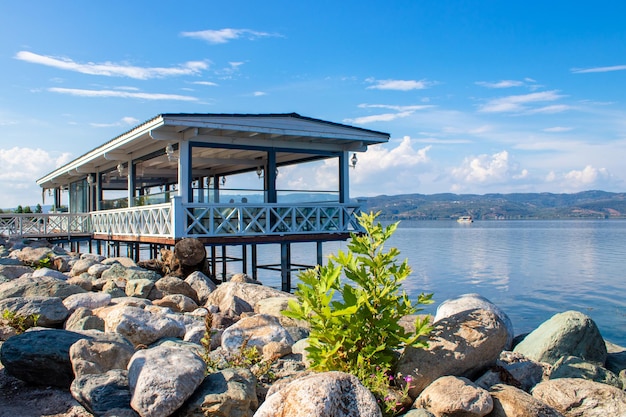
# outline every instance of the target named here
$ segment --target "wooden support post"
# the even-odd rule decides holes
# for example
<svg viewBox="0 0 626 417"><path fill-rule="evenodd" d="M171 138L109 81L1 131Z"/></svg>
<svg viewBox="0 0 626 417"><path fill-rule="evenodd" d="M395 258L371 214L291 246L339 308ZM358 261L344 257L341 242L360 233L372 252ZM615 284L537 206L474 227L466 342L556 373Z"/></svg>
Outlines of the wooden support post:
<svg viewBox="0 0 626 417"><path fill-rule="evenodd" d="M216 248L215 246L211 246L211 271L214 278L217 279L216 260Z"/></svg>
<svg viewBox="0 0 626 417"><path fill-rule="evenodd" d="M227 272L227 263L226 246L224 245L222 245L222 282L226 282Z"/></svg>
<svg viewBox="0 0 626 417"><path fill-rule="evenodd" d="M317 264L321 266L323 266L323 243L322 241L318 241L317 243L316 241L317 253Z"/></svg>
<svg viewBox="0 0 626 417"><path fill-rule="evenodd" d="M291 259L290 261L291 250L290 243L283 242L281 245L281 273L282 291L287 292L291 292Z"/></svg>
<svg viewBox="0 0 626 417"><path fill-rule="evenodd" d="M242 247L241 252L242 250L242 272L245 274L247 274L247 245L243 244Z"/></svg>
<svg viewBox="0 0 626 417"><path fill-rule="evenodd" d="M251 261L252 265L252 277L254 280L258 280L258 271L257 264L258 266L257 259L257 245L252 243L251 247L252 253L252 257Z"/></svg>

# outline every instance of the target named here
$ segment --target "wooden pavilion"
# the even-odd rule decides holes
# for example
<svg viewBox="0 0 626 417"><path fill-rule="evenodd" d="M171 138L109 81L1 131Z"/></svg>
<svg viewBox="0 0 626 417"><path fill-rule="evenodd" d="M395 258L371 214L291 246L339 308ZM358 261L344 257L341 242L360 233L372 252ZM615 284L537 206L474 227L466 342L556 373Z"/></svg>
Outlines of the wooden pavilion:
<svg viewBox="0 0 626 417"><path fill-rule="evenodd" d="M350 233L360 229L354 217L360 207L349 198L349 171L357 162L356 152L365 152L370 145L388 142L389 134L291 114L161 114L139 125L37 180L44 192L54 197L54 206L59 210L67 197L67 211L87 221L91 240L96 242L123 243L132 247L148 244L156 251L158 245L172 245L182 238L192 237L200 239L210 251L209 255L214 271L220 260L215 249L221 249L222 268L225 275L228 246L240 246L243 259L251 248L253 277L257 270L256 247L261 244L280 244L282 288L290 290L290 273L294 269L290 259L290 244L294 242L317 242L318 263L321 263L321 244L326 241L347 239ZM322 161L336 167L336 185L331 189L290 189L280 177L295 166L307 164L312 170ZM233 182L239 184L236 188L228 185Z"/></svg>

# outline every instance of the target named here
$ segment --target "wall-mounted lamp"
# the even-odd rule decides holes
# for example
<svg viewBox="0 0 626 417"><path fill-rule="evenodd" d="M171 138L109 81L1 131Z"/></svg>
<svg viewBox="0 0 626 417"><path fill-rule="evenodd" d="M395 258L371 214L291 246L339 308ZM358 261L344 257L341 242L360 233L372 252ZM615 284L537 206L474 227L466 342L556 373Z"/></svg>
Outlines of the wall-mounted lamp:
<svg viewBox="0 0 626 417"><path fill-rule="evenodd" d="M354 153L351 158L350 161L350 167L355 168L358 161L356 154L357 153Z"/></svg>
<svg viewBox="0 0 626 417"><path fill-rule="evenodd" d="M94 178L92 174L90 174L86 177L86 181L90 187L91 186L92 186L94 182Z"/></svg>
<svg viewBox="0 0 626 417"><path fill-rule="evenodd" d="M53 195L53 193L52 189L48 189L48 195L51 196Z"/></svg>
<svg viewBox="0 0 626 417"><path fill-rule="evenodd" d="M226 178L227 177L223 176L221 178L221 185L224 186L226 182Z"/></svg>
<svg viewBox="0 0 626 417"><path fill-rule="evenodd" d="M166 154L169 162L170 162L174 161L178 159L175 155L175 152L172 144L170 143L168 143L165 149Z"/></svg>
<svg viewBox="0 0 626 417"><path fill-rule="evenodd" d="M264 171L262 167L260 166L256 168L256 173L259 179L263 178L264 174Z"/></svg>
<svg viewBox="0 0 626 417"><path fill-rule="evenodd" d="M120 161L117 165L117 171L120 177L123 176L124 176L124 167L122 163Z"/></svg>

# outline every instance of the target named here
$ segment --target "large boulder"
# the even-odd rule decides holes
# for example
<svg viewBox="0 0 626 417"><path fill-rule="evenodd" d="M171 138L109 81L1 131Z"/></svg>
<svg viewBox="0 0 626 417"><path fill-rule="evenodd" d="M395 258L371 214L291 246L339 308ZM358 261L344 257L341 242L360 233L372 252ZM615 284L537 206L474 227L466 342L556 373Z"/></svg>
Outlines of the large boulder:
<svg viewBox="0 0 626 417"><path fill-rule="evenodd" d="M69 315L69 310L64 306L62 298L56 297L37 297L13 297L0 300L0 312L7 310L11 311L24 318L28 318L37 315L36 325L44 327L55 327L61 325ZM36 323L29 323L31 326Z"/></svg>
<svg viewBox="0 0 626 417"><path fill-rule="evenodd" d="M228 351L237 351L243 344L245 340L248 346L256 346L260 350L266 345L271 342L278 342L286 344L290 346L294 343L289 333L280 324L279 320L273 316L259 314L241 319L236 323L225 329L222 335L222 347Z"/></svg>
<svg viewBox="0 0 626 417"><path fill-rule="evenodd" d="M217 287L215 283L207 276L203 273L199 271L195 271L185 278L184 282L188 284L196 293L199 305L205 305L207 301L209 296Z"/></svg>
<svg viewBox="0 0 626 417"><path fill-rule="evenodd" d="M152 299L161 298L167 295L177 294L181 294L186 296L192 299L197 305L198 299L197 294L193 288L186 282L180 278L172 276L167 276L160 279L155 282L155 289L159 291L154 292L159 295L154 297L151 296Z"/></svg>
<svg viewBox="0 0 626 417"><path fill-rule="evenodd" d="M524 391L509 385L502 384L498 384L491 387L489 391L493 401L493 409L489 417L564 417L561 413Z"/></svg>
<svg viewBox="0 0 626 417"><path fill-rule="evenodd" d="M492 411L493 406L493 402L491 397L487 391L473 384L469 379L452 376L444 376L436 380L425 389L416 400L414 404L414 408L424 408L436 415L449 416L461 415L465 417L483 417Z"/></svg>
<svg viewBox="0 0 626 417"><path fill-rule="evenodd" d="M553 365L550 375L550 379L565 378L581 378L611 385L616 387L622 390L622 383L618 376L612 372L594 363L588 362L576 357L570 356L564 356Z"/></svg>
<svg viewBox="0 0 626 417"><path fill-rule="evenodd" d="M397 371L403 375L413 377L409 393L412 398L416 398L428 385L440 377L447 375L460 376L473 379L495 364L507 341L508 333L505 325L495 313L485 310L479 309L461 312L443 319L436 323L428 341L429 347L425 349L409 347L405 348L397 363Z"/></svg>
<svg viewBox="0 0 626 417"><path fill-rule="evenodd" d="M156 417L169 416L187 400L202 383L206 366L203 360L189 349L162 345L153 348L138 351L132 358L128 366L128 377L131 394L131 407L143 417Z"/></svg>
<svg viewBox="0 0 626 417"><path fill-rule="evenodd" d="M549 366L532 360L518 353L509 351L503 351L493 367L475 381L476 385L489 390L492 385L503 384L512 385L525 391L529 392L531 388L544 379L544 375L549 371Z"/></svg>
<svg viewBox="0 0 626 417"><path fill-rule="evenodd" d="M0 284L0 299L15 297L29 297L40 296L65 298L70 295L78 293L83 293L87 291L75 285L69 284L66 281L52 277L46 276L35 277L30 274L26 274L14 280Z"/></svg>
<svg viewBox="0 0 626 417"><path fill-rule="evenodd" d="M536 329L525 337L513 350L522 354L536 361L554 364L563 356L576 356L593 363L604 365L607 357L607 351L605 343L594 321L589 317L577 311L569 311L557 314L543 323Z"/></svg>
<svg viewBox="0 0 626 417"><path fill-rule="evenodd" d="M281 324L285 327L303 327L308 328L309 326L306 321L293 319L282 314L288 307L289 301L295 298L292 296L285 296L281 297L272 297L260 300L256 303L254 309L255 313L272 315L278 318Z"/></svg>
<svg viewBox="0 0 626 417"><path fill-rule="evenodd" d="M229 368L208 375L194 393L176 413L176 417L193 417L205 415L231 417L252 417L258 406L256 391L256 379L250 370L243 368Z"/></svg>
<svg viewBox="0 0 626 417"><path fill-rule="evenodd" d="M32 330L10 338L1 345L0 352L0 360L5 367L7 373L23 381L37 385L44 385L68 388L74 378L69 353L70 347L79 340L92 337L86 335L59 329L45 329L43 330Z"/></svg>
<svg viewBox="0 0 626 417"><path fill-rule="evenodd" d="M101 341L90 339L83 339L79 340L70 347L69 352L70 360L75 377L91 374L101 374L113 369L126 369L131 358L135 352L134 347L128 342L120 338L120 340Z"/></svg>
<svg viewBox="0 0 626 417"><path fill-rule="evenodd" d="M73 311L79 308L94 309L106 306L110 303L111 299L110 294L99 292L89 292L83 293L73 294L67 297L62 302L69 311Z"/></svg>
<svg viewBox="0 0 626 417"><path fill-rule="evenodd" d="M25 274L33 273L33 268L23 265L16 261L18 263L9 265L5 264L0 264L0 284L6 282L11 281L20 277Z"/></svg>
<svg viewBox="0 0 626 417"><path fill-rule="evenodd" d="M381 412L372 393L364 387L355 376L340 372L326 372L309 375L295 380L267 397L253 417L272 417L279 416L302 417L382 417Z"/></svg>
<svg viewBox="0 0 626 417"><path fill-rule="evenodd" d="M626 392L609 385L577 378L561 378L542 382L532 389L532 396L552 407L567 417L587 417L626 416Z"/></svg>
<svg viewBox="0 0 626 417"><path fill-rule="evenodd" d="M161 338L172 337L180 338L184 337L185 331L185 326L178 321L164 315L159 314L155 314L138 307L128 306L122 306L112 310L104 318L106 332L112 332L121 334L135 345L148 345L156 341Z"/></svg>
<svg viewBox="0 0 626 417"><path fill-rule="evenodd" d="M70 391L73 397L77 401L91 413L97 416L124 416L137 415L130 406L131 396L128 380L128 373L126 369L115 369L99 374L86 374L81 376L77 376L70 386Z"/></svg>
<svg viewBox="0 0 626 417"><path fill-rule="evenodd" d="M250 308L246 311L253 311L258 301L272 297L294 296L288 293L271 288L255 284L248 283L226 282L219 285L216 290L211 293L208 297L206 305L214 305L219 307L220 312L226 314L232 310L232 306L237 304L234 300L238 299L245 303ZM238 313L233 314L238 316Z"/></svg>
<svg viewBox="0 0 626 417"><path fill-rule="evenodd" d="M504 323L508 333L507 342L505 348L509 350L512 346L512 342L514 337L514 330L512 322L506 313L496 305L486 298L475 293L461 295L455 298L446 300L438 306L434 319L434 323L446 317L449 317L460 312L477 309L482 309L491 311L497 315Z"/></svg>
<svg viewBox="0 0 626 417"><path fill-rule="evenodd" d="M184 313L187 312L192 312L199 308L194 300L182 294L167 294L163 298L153 301L153 305L169 308L176 312Z"/></svg>

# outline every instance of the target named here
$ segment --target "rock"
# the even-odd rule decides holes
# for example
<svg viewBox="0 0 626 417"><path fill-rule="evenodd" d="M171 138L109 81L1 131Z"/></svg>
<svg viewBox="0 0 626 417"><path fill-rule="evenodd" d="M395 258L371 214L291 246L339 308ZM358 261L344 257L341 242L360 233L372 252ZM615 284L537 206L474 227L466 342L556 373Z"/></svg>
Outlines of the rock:
<svg viewBox="0 0 626 417"><path fill-rule="evenodd" d="M154 282L148 279L137 279L135 280L128 281L125 287L125 294L130 297L147 298L154 286Z"/></svg>
<svg viewBox="0 0 626 417"><path fill-rule="evenodd" d="M104 265L112 265L117 263L118 264L126 268L136 268L137 266L136 262L132 259L127 257L112 257L104 259L103 259L98 262L100 262Z"/></svg>
<svg viewBox="0 0 626 417"><path fill-rule="evenodd" d="M593 363L604 365L607 355L606 345L596 325L591 318L579 312L573 311L569 311L555 315L529 334L516 346L514 350L536 361L554 364L563 356L576 356Z"/></svg>
<svg viewBox="0 0 626 417"><path fill-rule="evenodd" d="M463 311L478 309L482 309L491 311L497 315L504 323L508 333L505 349L511 349L514 335L514 330L512 322L506 313L486 298L476 293L469 294L464 294L454 298L446 300L438 306L434 319L435 322Z"/></svg>
<svg viewBox="0 0 626 417"><path fill-rule="evenodd" d="M550 375L550 379L565 378L581 378L614 386L622 390L622 383L617 375L605 368L573 356L565 356L558 360L553 366Z"/></svg>
<svg viewBox="0 0 626 417"><path fill-rule="evenodd" d="M561 378L542 382L534 387L532 391L532 396L552 407L567 417L595 417L618 416L626 416L626 392L612 386L582 379L574 378Z"/></svg>
<svg viewBox="0 0 626 417"><path fill-rule="evenodd" d="M209 296L206 304L219 306L220 312L224 313L228 312L235 303L233 300L236 297L249 305L252 311L259 300L266 299L272 297L287 297L292 296L291 294L260 285L246 283L226 282L219 285L216 290L212 292Z"/></svg>
<svg viewBox="0 0 626 417"><path fill-rule="evenodd" d="M88 330L96 330L104 332L105 328L105 324L102 318L95 316L92 310L81 307L78 307L66 320L64 326L66 330L74 331L78 332Z"/></svg>
<svg viewBox="0 0 626 417"><path fill-rule="evenodd" d="M69 284L63 280L47 276L35 277L27 274L6 283L0 284L0 299L15 297L29 297L40 296L65 298L70 295L78 293L83 293L86 291L77 286Z"/></svg>
<svg viewBox="0 0 626 417"><path fill-rule="evenodd" d="M126 369L129 362L135 351L133 346L129 343L122 343L114 341L101 341L89 339L80 339L69 348L69 354L70 360L75 377L91 374L101 374L113 369Z"/></svg>
<svg viewBox="0 0 626 417"><path fill-rule="evenodd" d="M104 292L110 295L113 300L115 298L126 297L126 293L125 293L124 289L120 288L115 280L107 280L102 287L102 292Z"/></svg>
<svg viewBox="0 0 626 417"><path fill-rule="evenodd" d="M195 271L185 278L184 282L188 284L196 293L197 299L199 305L205 305L207 301L210 294L215 291L217 287L213 281L203 273L199 271Z"/></svg>
<svg viewBox="0 0 626 417"><path fill-rule="evenodd" d="M482 388L487 389L496 384L507 384L521 389L527 392L535 385L543 380L547 371L541 363L533 361L518 353L507 351L503 351L493 367L474 382Z"/></svg>
<svg viewBox="0 0 626 417"><path fill-rule="evenodd" d="M273 341L266 344L262 347L262 355L263 359L268 361L277 359L283 357L292 353L291 344L280 342Z"/></svg>
<svg viewBox="0 0 626 417"><path fill-rule="evenodd" d="M606 361L605 362L605 367L609 370L618 375L622 370L626 369L626 348L606 341L607 352L608 352Z"/></svg>
<svg viewBox="0 0 626 417"><path fill-rule="evenodd" d="M481 374L488 368L494 365L507 341L508 333L503 321L492 311L480 310L465 311L443 319L436 323L428 341L430 348L422 349L407 347L398 360L397 371L403 375L412 377L412 386L408 393L412 398L416 398L423 389L441 376L450 375L465 377L472 379Z"/></svg>
<svg viewBox="0 0 626 417"><path fill-rule="evenodd" d="M400 416L403 417L436 417L435 415L428 411L424 409L411 409L406 413Z"/></svg>
<svg viewBox="0 0 626 417"><path fill-rule="evenodd" d="M489 391L493 401L493 409L489 417L564 417L561 413L525 392L517 388L503 384L498 384L491 387Z"/></svg>
<svg viewBox="0 0 626 417"><path fill-rule="evenodd" d="M487 391L475 385L469 380L465 378L452 376L444 376L436 380L423 390L414 403L414 407L427 409L436 415L460 415L468 417L481 417L486 415L492 411L493 405L491 397Z"/></svg>
<svg viewBox="0 0 626 417"><path fill-rule="evenodd" d="M13 312L22 317L27 318L32 315L39 315L35 325L43 327L55 327L63 323L69 314L69 310L65 307L61 298L55 297L13 297L0 300L0 312L7 310ZM33 322L28 324L32 326Z"/></svg>
<svg viewBox="0 0 626 417"><path fill-rule="evenodd" d="M156 281L155 286L161 293L164 297L166 295L177 294L181 294L186 296L192 299L197 305L198 299L197 294L190 285L181 279L177 277L170 276L166 276Z"/></svg>
<svg viewBox="0 0 626 417"><path fill-rule="evenodd" d="M99 374L89 374L78 376L72 383L70 387L70 391L74 399L75 399L90 412L96 416L112 415L121 416L120 411L125 410L133 413L128 415L137 415L130 407L131 396L128 381L128 372L124 369L115 369ZM115 410L115 414L112 414L113 410Z"/></svg>
<svg viewBox="0 0 626 417"><path fill-rule="evenodd" d="M0 266L0 283L11 281L20 277L25 274L31 273L35 272L33 268L19 264L13 265L8 265L4 264Z"/></svg>
<svg viewBox="0 0 626 417"><path fill-rule="evenodd" d="M69 311L73 311L80 307L90 309L92 310L97 308L106 306L110 303L111 299L111 295L106 293L98 292L88 292L84 293L74 294L67 297L63 300L63 304Z"/></svg>
<svg viewBox="0 0 626 417"><path fill-rule="evenodd" d="M88 272L89 268L99 262L95 259L91 258L84 258L80 259L73 264L70 271L70 277L78 276L84 273Z"/></svg>
<svg viewBox="0 0 626 417"><path fill-rule="evenodd" d="M197 309L198 305L194 301L194 300L182 294L168 294L170 295L165 295L162 299L153 301L153 304L159 306L171 308L174 312L191 312Z"/></svg>
<svg viewBox="0 0 626 417"><path fill-rule="evenodd" d="M258 314L266 314L274 316L278 318L281 324L285 327L296 327L298 326L308 328L309 326L307 322L302 320L296 320L283 315L282 312L288 308L289 300L296 300L296 298L292 296L288 297L272 297L260 300L255 305L254 312Z"/></svg>
<svg viewBox="0 0 626 417"><path fill-rule="evenodd" d="M228 351L237 351L241 347L245 340L247 340L247 346L256 346L260 350L266 345L271 342L278 342L286 344L290 346L294 344L290 335L280 324L277 318L267 315L255 315L255 316L243 318L231 326L225 329L222 335L222 347Z"/></svg>
<svg viewBox="0 0 626 417"><path fill-rule="evenodd" d="M99 289L94 288L93 281L91 277L87 274L83 274L77 277L68 278L67 283L70 284L75 285L83 289L88 292L92 291L92 290L96 291Z"/></svg>
<svg viewBox="0 0 626 417"><path fill-rule="evenodd" d="M340 372L324 372L310 375L295 380L276 392L268 396L264 403L257 410L253 417L272 417L279 416L302 417L380 417L382 414L372 393L364 387L358 379L352 375Z"/></svg>
<svg viewBox="0 0 626 417"><path fill-rule="evenodd" d="M141 308L129 306L122 306L109 312L104 319L105 323L105 331L118 333L125 337L136 346L141 344L148 345L156 341L161 338L170 337L183 338L185 333L185 327L177 321L169 317L161 315L153 314Z"/></svg>
<svg viewBox="0 0 626 417"><path fill-rule="evenodd" d="M35 247L27 246L20 250L14 252L10 255L15 257L23 263L27 265L37 266L48 259L54 257L54 252L48 247Z"/></svg>
<svg viewBox="0 0 626 417"><path fill-rule="evenodd" d="M201 358L187 349L167 346L158 346L153 348L137 351L128 365L128 379L132 396L131 405L142 417L160 417L170 415L186 401L202 383L206 366Z"/></svg>
<svg viewBox="0 0 626 417"><path fill-rule="evenodd" d="M40 277L44 276L56 278L63 281L67 281L69 277L60 271L48 268L41 268L34 270L32 274L33 277Z"/></svg>
<svg viewBox="0 0 626 417"><path fill-rule="evenodd" d="M101 277L102 273L110 268L110 265L107 265L99 263L97 264L91 265L87 271L87 273L97 279Z"/></svg>
<svg viewBox="0 0 626 417"><path fill-rule="evenodd" d="M229 280L229 282L246 283L250 283L258 285L259 285L263 284L261 282L256 280L244 273L235 273Z"/></svg>
<svg viewBox="0 0 626 417"><path fill-rule="evenodd" d="M195 392L176 413L176 417L193 417L197 416L252 417L258 406L256 391L256 379L250 370L243 368L229 368L208 375Z"/></svg>
<svg viewBox="0 0 626 417"><path fill-rule="evenodd" d="M115 280L119 279L127 281L138 279L148 279L155 282L161 278L161 276L155 272L136 267L124 267L121 263L115 262L110 265L110 268L102 272L101 279L110 280Z"/></svg>
<svg viewBox="0 0 626 417"><path fill-rule="evenodd" d="M0 352L0 360L5 367L7 373L23 381L37 385L47 385L68 388L74 377L69 356L69 350L72 344L81 339L90 339L91 337L86 335L59 329L45 329L43 330L32 330L10 338L1 345Z"/></svg>

